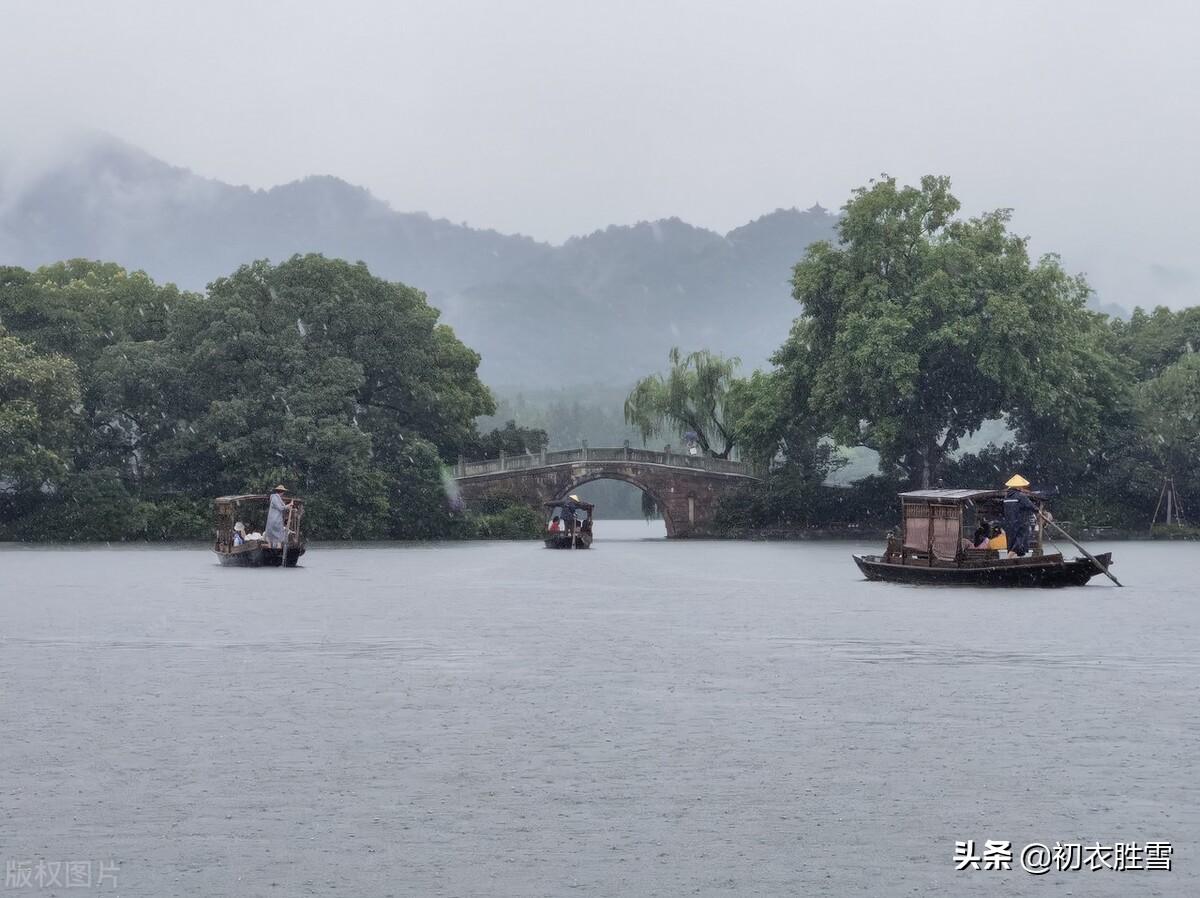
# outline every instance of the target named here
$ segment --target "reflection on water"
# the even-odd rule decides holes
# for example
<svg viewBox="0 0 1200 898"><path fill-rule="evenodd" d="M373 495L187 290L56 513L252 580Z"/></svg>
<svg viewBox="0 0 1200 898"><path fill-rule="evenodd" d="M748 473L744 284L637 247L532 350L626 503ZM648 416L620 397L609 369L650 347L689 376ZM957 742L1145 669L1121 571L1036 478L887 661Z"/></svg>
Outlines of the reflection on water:
<svg viewBox="0 0 1200 898"><path fill-rule="evenodd" d="M661 523L601 520L590 552L547 551L537 542L315 546L296 571L223 569L196 547L0 548L4 612L0 632L0 845L12 859L116 859L122 895L319 894L373 895L750 894L1044 894L1043 880L1020 872L955 874L951 860L956 839L1173 841L1181 857L1200 839L1196 639L1200 618L1191 587L1200 572L1200 551L1187 544L1118 544L1113 547L1124 591L1105 583L1051 592L919 587L863 582L850 559L855 544L665 541ZM1060 873L1053 890L1092 895L1132 895L1129 876L1164 895L1200 893L1196 867L1179 861L1171 874Z"/></svg>

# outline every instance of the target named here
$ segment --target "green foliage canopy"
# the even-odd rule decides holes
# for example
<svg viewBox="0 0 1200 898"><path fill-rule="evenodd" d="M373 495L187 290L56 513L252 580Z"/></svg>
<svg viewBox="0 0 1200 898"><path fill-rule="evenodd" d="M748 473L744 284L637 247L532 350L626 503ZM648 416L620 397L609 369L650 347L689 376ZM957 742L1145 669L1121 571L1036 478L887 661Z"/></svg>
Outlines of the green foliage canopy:
<svg viewBox="0 0 1200 898"><path fill-rule="evenodd" d="M187 536L204 532L205 512L196 510L221 493L263 491L281 480L310 500L310 534L320 537L436 536L451 530L442 485L442 464L478 438L473 419L494 410L493 398L476 376L479 356L459 341L417 290L373 277L365 266L307 254L278 264L255 262L212 284L206 297L184 294L109 264L77 261L31 271L0 269L0 320L41 353L61 352L78 362L83 423L70 462L75 474L24 512L51 536ZM112 521L111 534L98 533L95 522Z"/></svg>
<svg viewBox="0 0 1200 898"><path fill-rule="evenodd" d="M1140 308L1135 309L1129 321L1113 320L1111 326L1117 339L1117 351L1132 364L1138 380L1147 380L1157 376L1185 355L1200 350L1200 305L1176 311L1160 306L1148 312Z"/></svg>
<svg viewBox="0 0 1200 898"><path fill-rule="evenodd" d="M70 470L72 442L77 433L80 393L77 367L68 359L58 354L41 354L30 344L17 339L0 327L0 494L15 495L39 490L43 485L59 482Z"/></svg>
<svg viewBox="0 0 1200 898"><path fill-rule="evenodd" d="M1164 370L1161 375L1140 385L1138 398L1139 412L1147 438L1166 476L1182 478L1200 487L1200 394L1200 354L1189 353Z"/></svg>
<svg viewBox="0 0 1200 898"><path fill-rule="evenodd" d="M937 481L943 461L984 422L1019 412L1039 416L1063 414L1089 385L1112 361L1083 336L1097 331L1098 317L1084 308L1089 289L1081 279L1067 276L1053 256L1031 264L1024 239L1007 232L1008 212L1000 210L967 220L954 218L959 208L948 178L927 176L918 187L901 187L888 176L854 192L839 224L839 244L815 243L793 272L794 295L804 310L780 356L811 373L809 408L826 425L841 443L876 448L885 467L897 467L910 483L926 486ZM1080 413L1094 426L1097 418Z"/></svg>

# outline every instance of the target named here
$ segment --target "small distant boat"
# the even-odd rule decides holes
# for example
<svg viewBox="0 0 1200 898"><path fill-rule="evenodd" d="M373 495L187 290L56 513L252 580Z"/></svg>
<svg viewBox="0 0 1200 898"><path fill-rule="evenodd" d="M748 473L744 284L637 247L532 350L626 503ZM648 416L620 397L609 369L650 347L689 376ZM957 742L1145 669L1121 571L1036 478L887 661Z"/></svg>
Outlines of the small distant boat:
<svg viewBox="0 0 1200 898"><path fill-rule="evenodd" d="M285 546L272 546L260 535L265 526L271 495L237 495L220 497L214 500L215 522L215 540L213 549L221 565L253 567L295 567L299 559L307 551L301 528L304 506L303 500L295 497L287 497L293 508L285 515L286 541Z"/></svg>
<svg viewBox="0 0 1200 898"><path fill-rule="evenodd" d="M1031 531L1030 553L1025 556L1008 558L1002 548L973 548L966 535L978 525L1002 519L1005 490L933 489L901 493L902 513L901 535L890 535L884 555L852 555L866 579L906 583L1020 587L1056 587L1087 584L1092 577L1109 572L1111 553L1066 560L1060 552L1045 553L1041 515Z"/></svg>
<svg viewBox="0 0 1200 898"><path fill-rule="evenodd" d="M561 549L586 549L591 547L593 536L594 505L581 500L576 496L570 496L558 502L545 503L550 510L550 516L544 541L546 548Z"/></svg>

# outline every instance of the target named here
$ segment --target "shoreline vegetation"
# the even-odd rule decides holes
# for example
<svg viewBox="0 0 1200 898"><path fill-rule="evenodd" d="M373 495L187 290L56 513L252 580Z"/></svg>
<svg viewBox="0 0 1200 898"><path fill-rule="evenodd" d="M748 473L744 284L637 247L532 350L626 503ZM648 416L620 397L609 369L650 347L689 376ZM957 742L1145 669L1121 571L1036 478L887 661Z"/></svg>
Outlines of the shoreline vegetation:
<svg viewBox="0 0 1200 898"><path fill-rule="evenodd" d="M1127 322L1088 308L1089 285L1063 271L1054 255L1032 260L1002 211L962 220L947 178L928 177L910 188L885 177L853 192L838 218L837 239L796 247L792 286L798 316L766 369L740 376L738 361L708 349L669 352L667 372L637 379L621 414L583 391L541 404L497 399L479 377L480 356L445 325L419 289L373 276L365 265L311 254L245 264L199 295L99 260L70 260L36 269L0 266L0 540L23 542L170 541L209 537L214 496L262 492L279 482L307 500L306 533L312 540L538 539L544 526L540 512L503 495L465 509L446 470L456 460L521 455L586 438L616 446L632 434L753 462L768 474L720 506L711 535L732 538L876 538L896 522L896 492L913 487L999 484L1017 470L1051 495L1056 516L1103 538L1146 538L1157 517L1156 538L1194 538L1200 472L1200 308L1136 310ZM871 472L839 487L829 484L850 451L872 453ZM1168 482L1175 518L1161 512ZM972 443L984 432L1001 434L1002 442Z"/></svg>
<svg viewBox="0 0 1200 898"><path fill-rule="evenodd" d="M874 543L886 540L888 529L814 527L810 528L760 528L707 533L678 537L677 541L819 542ZM541 542L544 536L543 527L539 517L536 533L521 529L481 528L476 534L449 536L443 539L322 539L309 541L308 546L333 545L344 546L483 541L514 542ZM1183 542L1200 541L1200 527L1156 528L1154 532L1116 528L1074 528L1073 535L1084 542ZM161 540L131 539L63 540L40 540L34 541L0 540L0 545L13 546L50 547L125 546L193 546L199 548L211 548L211 539L199 535L186 538ZM603 544L603 526L596 540ZM638 519L612 519L624 522ZM1070 554L1068 546L1063 554Z"/></svg>

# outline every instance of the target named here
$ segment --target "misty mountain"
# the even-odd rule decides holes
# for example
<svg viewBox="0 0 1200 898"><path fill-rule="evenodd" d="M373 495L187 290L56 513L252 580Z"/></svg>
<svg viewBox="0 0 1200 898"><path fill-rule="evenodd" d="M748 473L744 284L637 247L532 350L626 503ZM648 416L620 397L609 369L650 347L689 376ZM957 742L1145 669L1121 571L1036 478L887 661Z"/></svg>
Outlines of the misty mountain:
<svg viewBox="0 0 1200 898"><path fill-rule="evenodd" d="M363 189L333 177L313 177L265 190L225 184L167 164L114 138L93 139L32 177L0 172L0 263L34 266L75 256L110 260L195 291L253 258L278 260L309 251L366 262L376 274L421 288L462 338L483 354L482 374L492 384L570 385L614 381L623 385L649 371L663 368L669 347L706 348L741 356L748 366L761 365L784 338L798 308L790 296L790 269L811 242L831 236L836 217L820 208L779 210L723 235L673 219L605 229L555 246L526 237L473 228L420 213L398 212Z"/></svg>
<svg viewBox="0 0 1200 898"><path fill-rule="evenodd" d="M461 338L483 354L481 374L492 386L577 386L601 383L626 387L640 375L664 368L670 347L703 348L741 357L747 369L762 365L783 341L798 310L790 295L790 270L813 241L831 238L837 217L820 207L776 210L723 235L673 218L605 229L555 245L414 213L398 212L366 190L331 176L316 176L264 190L226 184L168 164L112 137L99 136L80 143L33 174L0 168L0 263L33 267L73 256L109 260L196 291L254 258L278 261L309 251L366 262L374 273L422 289ZM1125 310L1109 304L1103 310L1120 316Z"/></svg>

